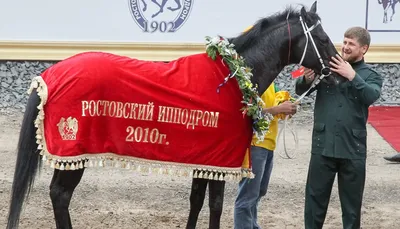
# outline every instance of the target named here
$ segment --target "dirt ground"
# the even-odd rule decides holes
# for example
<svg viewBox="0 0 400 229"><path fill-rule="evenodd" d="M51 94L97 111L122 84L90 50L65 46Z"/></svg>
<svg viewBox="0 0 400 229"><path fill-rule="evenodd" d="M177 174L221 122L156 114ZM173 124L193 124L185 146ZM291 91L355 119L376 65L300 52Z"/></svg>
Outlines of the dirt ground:
<svg viewBox="0 0 400 229"><path fill-rule="evenodd" d="M185 228L189 209L190 179L168 177L157 175L140 174L122 169L106 168L96 168L86 170L81 182L77 188L71 201L70 212L74 228L123 228L138 229L155 228L160 229ZM273 171L268 193L259 206L259 223L264 228L303 228L304 189L307 171L311 141L311 128L310 121L303 121L299 119L294 123L299 139L299 144L296 151L297 155L296 159L284 159L276 152ZM370 125L368 131L368 153L367 178L364 199L362 222L362 227L374 229L385 228L389 229L399 228L400 208L400 164L392 164L385 161L382 156L396 153ZM0 228L5 228L9 200L9 196L16 157L15 150L22 116L8 113L3 111L0 116ZM55 228L48 187L52 174L52 170L45 166L42 170L41 176L37 179L32 193L22 213L20 227L32 229ZM236 182L227 182L224 204L224 211L222 217L222 228L233 228L233 205L237 187ZM337 189L337 183L335 182L324 228L341 228L341 212ZM206 199L198 223L198 228L208 228L208 199ZM283 149L280 142L277 150ZM304 112L303 116L312 115ZM289 149L294 149L293 143Z"/></svg>

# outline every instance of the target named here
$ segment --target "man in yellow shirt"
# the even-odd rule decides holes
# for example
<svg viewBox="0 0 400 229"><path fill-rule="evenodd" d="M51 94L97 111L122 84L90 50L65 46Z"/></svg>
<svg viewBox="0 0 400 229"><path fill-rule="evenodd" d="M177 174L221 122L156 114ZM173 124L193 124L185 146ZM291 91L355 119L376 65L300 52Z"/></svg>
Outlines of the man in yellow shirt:
<svg viewBox="0 0 400 229"><path fill-rule="evenodd" d="M270 125L270 132L265 136L265 140L257 144L257 139L254 135L250 152L252 169L252 170L255 175L254 179L244 178L240 181L237 197L235 202L234 217L234 229L258 229L260 228L257 223L257 206L261 198L266 195L271 173L273 166L273 152L276 147L276 141L278 130L278 120L276 116ZM273 82L261 97L265 104L264 111L274 115L281 114L292 115L296 113L297 109L297 105L289 101L284 102L279 105L275 106L275 94L278 90Z"/></svg>

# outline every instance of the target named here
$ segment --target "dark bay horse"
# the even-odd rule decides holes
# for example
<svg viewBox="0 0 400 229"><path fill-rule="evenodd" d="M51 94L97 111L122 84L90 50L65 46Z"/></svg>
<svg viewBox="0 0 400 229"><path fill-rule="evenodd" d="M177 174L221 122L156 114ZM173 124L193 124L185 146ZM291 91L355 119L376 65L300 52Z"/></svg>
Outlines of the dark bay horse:
<svg viewBox="0 0 400 229"><path fill-rule="evenodd" d="M398 4L399 0L378 0L378 3L381 4L382 4L384 12L383 21L383 23L387 23L388 21L387 16L387 12L390 8L392 12L390 19L391 22L395 13L395 7L397 2Z"/></svg>
<svg viewBox="0 0 400 229"><path fill-rule="evenodd" d="M328 71L325 67L330 56L337 54L335 48L321 26L317 26L320 19L316 12L316 2L314 2L310 10L307 13L304 7L298 12L294 11L290 8L282 12L258 21L251 30L229 40L235 45L237 51L246 59L248 64L253 67L254 79L260 86L260 95L269 86L285 66L292 63L301 63L303 52L305 50L305 57L302 65L313 69L321 75L324 71ZM190 210L186 229L192 229L196 228L198 217L203 205L206 193L207 185L209 186L209 229L216 229L220 228L220 219L222 214L225 184L225 181L219 181L197 178L193 178L190 197ZM307 36L306 30L301 23L300 18L305 22L312 34L312 38ZM339 83L343 81L343 77L338 77L332 82L333 78L328 78L327 83ZM319 51L324 65L321 65L318 53ZM315 46L309 44L315 42Z"/></svg>
<svg viewBox="0 0 400 229"><path fill-rule="evenodd" d="M329 61L337 52L334 46L320 24L320 19L316 12L316 3L314 3L309 12L303 7L299 12L289 9L279 14L259 20L250 31L229 39L229 42L233 43L239 55L245 58L247 64L252 70L253 75L251 79L253 84L258 86L258 93L261 95L275 79L285 65L297 63L313 70L333 83L337 83L342 77L333 75L329 69ZM37 91L33 90L28 99L22 123L17 149L17 159L12 187L7 229L17 228L24 200L28 198L34 183L35 176L41 164L41 158L35 136L37 129L34 123L39 113L38 108L41 101ZM50 194L55 220L56 228L61 229L73 228L69 212L69 205L74 191L82 178L85 167L73 170L63 170L55 168L53 177L50 183ZM210 228L219 228L223 200L224 182L214 181L210 182L211 215ZM197 216L203 203L205 190L208 182L202 179L194 179L192 193L190 198L191 206L188 228L194 228L197 220Z"/></svg>

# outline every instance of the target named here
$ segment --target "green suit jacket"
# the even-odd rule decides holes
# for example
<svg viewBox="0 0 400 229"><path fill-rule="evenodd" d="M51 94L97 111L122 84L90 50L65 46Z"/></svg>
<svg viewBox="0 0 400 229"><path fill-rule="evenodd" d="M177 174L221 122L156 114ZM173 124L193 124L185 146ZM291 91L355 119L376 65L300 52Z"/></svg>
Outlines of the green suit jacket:
<svg viewBox="0 0 400 229"><path fill-rule="evenodd" d="M317 92L315 103L314 118L314 123L312 137L312 153L336 158L353 159L366 159L367 144L366 142L367 136L366 125L368 117L368 107L372 104L380 97L383 80L381 76L369 66L365 64L364 60L360 61L352 64L353 68L356 72L355 78L351 81L347 81L336 86L327 84L323 82L319 84L307 94L309 94L316 90ZM296 94L300 95L306 91L311 85L306 83L303 76L296 81Z"/></svg>

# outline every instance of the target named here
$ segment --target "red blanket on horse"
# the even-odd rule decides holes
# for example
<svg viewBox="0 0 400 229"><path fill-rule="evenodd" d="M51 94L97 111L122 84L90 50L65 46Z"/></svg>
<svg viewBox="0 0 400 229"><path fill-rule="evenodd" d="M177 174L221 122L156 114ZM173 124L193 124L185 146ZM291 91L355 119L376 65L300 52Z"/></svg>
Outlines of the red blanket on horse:
<svg viewBox="0 0 400 229"><path fill-rule="evenodd" d="M239 179L242 175L242 164L252 136L251 119L241 113L242 103L242 95L236 80L229 80L217 93L217 88L229 73L229 69L220 58L214 61L205 54L198 54L180 58L169 63L156 63L105 53L89 52L73 56L52 66L33 82L32 89L39 85L38 92L42 99L42 109L37 120L38 132L37 138L45 159L53 168L70 170L94 166L103 166L110 163L124 167L134 167L141 170L148 169L179 174L190 173L194 169L203 170L200 176L205 178L222 179L223 175L232 175Z"/></svg>

